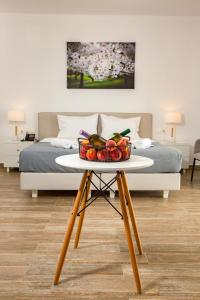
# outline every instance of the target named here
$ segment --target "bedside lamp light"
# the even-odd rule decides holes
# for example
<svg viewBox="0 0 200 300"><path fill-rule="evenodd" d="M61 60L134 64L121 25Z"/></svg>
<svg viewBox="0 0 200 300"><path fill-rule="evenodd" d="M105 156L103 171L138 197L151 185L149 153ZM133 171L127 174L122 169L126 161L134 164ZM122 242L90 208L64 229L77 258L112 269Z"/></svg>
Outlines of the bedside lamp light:
<svg viewBox="0 0 200 300"><path fill-rule="evenodd" d="M13 122L15 125L15 136L17 140L18 134L18 122L24 122L25 120L25 113L22 111L14 110L10 110L12 111L8 111L8 120L9 122Z"/></svg>
<svg viewBox="0 0 200 300"><path fill-rule="evenodd" d="M165 123L172 125L171 128L171 132L170 137L172 142L175 142L176 140L176 125L181 124L182 122L182 114L179 112L168 112L167 114L166 112L165 119Z"/></svg>

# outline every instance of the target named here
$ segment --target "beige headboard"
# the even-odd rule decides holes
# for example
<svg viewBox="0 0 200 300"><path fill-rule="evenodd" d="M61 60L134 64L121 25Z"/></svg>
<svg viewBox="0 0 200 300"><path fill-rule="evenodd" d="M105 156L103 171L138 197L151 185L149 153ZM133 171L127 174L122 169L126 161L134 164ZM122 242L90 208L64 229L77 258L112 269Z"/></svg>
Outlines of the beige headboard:
<svg viewBox="0 0 200 300"><path fill-rule="evenodd" d="M38 115L38 137L40 140L47 137L56 137L58 133L59 129L58 127L57 116L58 114L62 115L75 116L87 116L95 113L93 112L39 112ZM107 115L111 115L122 118L127 118L140 116L141 118L139 133L140 137L147 137L151 138L152 136L152 114L150 113L114 113L108 112L110 113L106 113L102 112ZM98 129L98 133L101 133L101 123L100 118L99 116Z"/></svg>

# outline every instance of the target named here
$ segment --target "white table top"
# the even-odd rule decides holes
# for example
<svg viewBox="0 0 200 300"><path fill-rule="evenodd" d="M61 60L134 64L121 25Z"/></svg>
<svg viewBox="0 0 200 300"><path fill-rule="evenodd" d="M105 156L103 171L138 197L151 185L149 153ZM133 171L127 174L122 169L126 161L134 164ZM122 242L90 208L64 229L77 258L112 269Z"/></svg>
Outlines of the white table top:
<svg viewBox="0 0 200 300"><path fill-rule="evenodd" d="M141 156L131 155L130 159L125 161L117 162L101 162L84 160L79 158L79 154L74 154L70 155L64 155L56 158L56 163L63 166L71 168L79 169L84 170L92 170L102 172L114 172L122 170L125 171L139 169L148 167L152 166L154 162L153 161L152 159Z"/></svg>

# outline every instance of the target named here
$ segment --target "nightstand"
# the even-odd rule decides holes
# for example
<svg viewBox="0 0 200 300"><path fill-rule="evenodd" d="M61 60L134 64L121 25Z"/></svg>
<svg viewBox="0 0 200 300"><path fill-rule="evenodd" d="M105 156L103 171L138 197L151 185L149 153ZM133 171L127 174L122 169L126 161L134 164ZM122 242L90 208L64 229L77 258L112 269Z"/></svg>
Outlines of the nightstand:
<svg viewBox="0 0 200 300"><path fill-rule="evenodd" d="M168 147L170 147L180 150L182 154L182 167L183 171L185 171L189 168L190 156L190 145L186 143L178 142L174 142L162 141L158 141L162 144Z"/></svg>
<svg viewBox="0 0 200 300"><path fill-rule="evenodd" d="M4 167L7 168L7 172L11 171L10 170L10 168L18 168L19 166L19 155L22 150L29 146L33 144L35 142L23 141L25 142L17 141L7 141L2 143L3 148L2 146L3 159Z"/></svg>

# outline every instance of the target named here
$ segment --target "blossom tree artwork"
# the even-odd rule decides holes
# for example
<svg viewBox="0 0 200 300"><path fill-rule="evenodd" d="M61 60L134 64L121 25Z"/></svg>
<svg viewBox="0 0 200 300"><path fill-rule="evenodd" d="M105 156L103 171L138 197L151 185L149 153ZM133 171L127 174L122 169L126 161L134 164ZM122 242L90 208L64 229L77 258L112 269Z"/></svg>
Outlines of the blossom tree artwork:
<svg viewBox="0 0 200 300"><path fill-rule="evenodd" d="M79 43L81 42L67 42L67 88L74 88L117 89L134 89L135 60L135 43L111 42Z"/></svg>

